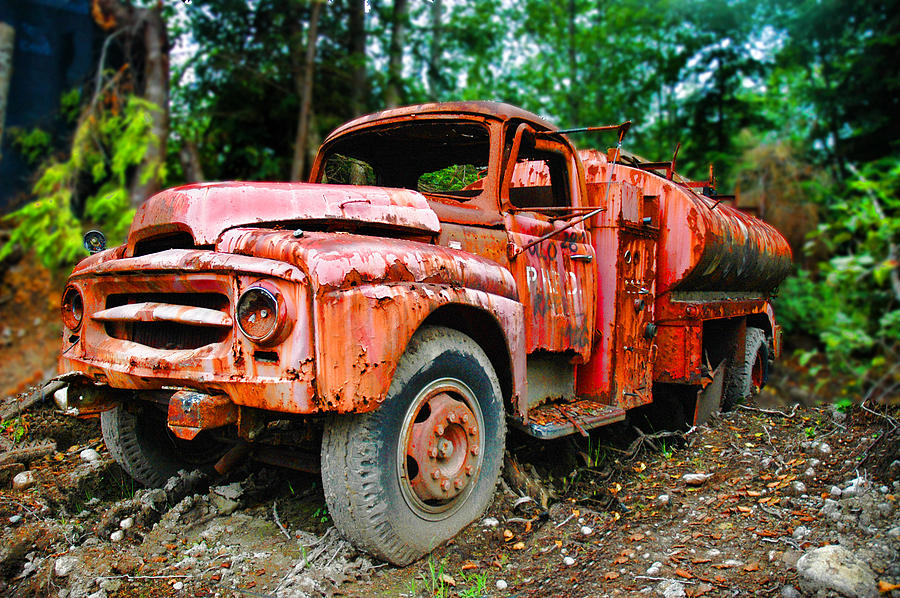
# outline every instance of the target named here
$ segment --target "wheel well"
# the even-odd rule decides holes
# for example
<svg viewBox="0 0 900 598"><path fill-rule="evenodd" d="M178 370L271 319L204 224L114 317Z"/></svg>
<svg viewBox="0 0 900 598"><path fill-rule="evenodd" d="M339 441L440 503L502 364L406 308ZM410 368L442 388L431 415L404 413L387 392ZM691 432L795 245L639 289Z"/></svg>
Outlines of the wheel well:
<svg viewBox="0 0 900 598"><path fill-rule="evenodd" d="M486 354L492 365L498 378L503 396L505 405L509 408L511 404L512 390L512 378L510 357L502 328L495 318L490 314L480 309L465 305L455 304L440 306L426 318L422 325L434 325L454 329L465 334L474 340Z"/></svg>
<svg viewBox="0 0 900 598"><path fill-rule="evenodd" d="M747 326L762 329L767 339L772 337L772 328L771 323L767 315L763 313L758 314L751 314L747 316Z"/></svg>

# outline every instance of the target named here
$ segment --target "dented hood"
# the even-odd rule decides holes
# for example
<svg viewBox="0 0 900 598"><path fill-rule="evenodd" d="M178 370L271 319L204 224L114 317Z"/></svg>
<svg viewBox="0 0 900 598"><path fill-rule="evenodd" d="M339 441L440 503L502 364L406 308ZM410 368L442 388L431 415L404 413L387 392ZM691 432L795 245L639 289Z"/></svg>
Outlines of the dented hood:
<svg viewBox="0 0 900 598"><path fill-rule="evenodd" d="M420 193L405 189L298 183L243 182L225 182L188 185L162 191L146 201L138 208L129 233L128 242L129 255L140 240L181 232L191 234L195 245L213 245L224 231L237 227L303 221L343 221L387 226L433 234L440 231L439 220Z"/></svg>

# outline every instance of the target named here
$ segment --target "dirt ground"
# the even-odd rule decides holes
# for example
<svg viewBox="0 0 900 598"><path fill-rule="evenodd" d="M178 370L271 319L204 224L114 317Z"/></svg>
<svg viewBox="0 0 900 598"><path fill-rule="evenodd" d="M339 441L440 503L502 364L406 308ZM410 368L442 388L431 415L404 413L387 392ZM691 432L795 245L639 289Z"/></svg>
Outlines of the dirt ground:
<svg viewBox="0 0 900 598"><path fill-rule="evenodd" d="M895 407L871 404L840 411L830 405L818 406L783 373L757 400L697 428L678 430L670 412L636 412L627 421L578 437L544 443L510 432L504 477L486 514L447 544L413 565L399 569L357 552L331 525L318 477L246 463L219 480L186 471L160 489L142 489L113 462L102 441L98 420L69 420L44 403L2 424L2 449L52 439L56 446L20 463L0 461L0 596L114 597L119 596L518 596L784 596L817 595L798 574L798 558L820 546L840 544L866 565L885 596L900 596L900 512L900 440ZM11 396L52 373L58 344L56 284L36 267L7 272L0 295L0 312L10 332L2 331L0 382ZM33 485L13 490L10 479L22 471L32 471Z"/></svg>

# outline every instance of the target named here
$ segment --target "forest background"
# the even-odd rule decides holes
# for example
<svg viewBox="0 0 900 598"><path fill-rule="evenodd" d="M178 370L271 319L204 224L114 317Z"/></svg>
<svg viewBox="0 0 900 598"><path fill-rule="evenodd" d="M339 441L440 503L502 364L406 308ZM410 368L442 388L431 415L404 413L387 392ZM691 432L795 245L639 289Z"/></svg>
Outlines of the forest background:
<svg viewBox="0 0 900 598"><path fill-rule="evenodd" d="M669 160L680 141L677 170L689 178L704 180L713 162L720 192L737 192L739 205L753 208L787 235L795 255L795 274L782 285L775 304L795 366L815 387L830 384L847 398L897 400L900 372L900 1L835 0L327 0L90 0L91 15L100 32L95 73L63 95L51 125L4 132L30 165L31 191L5 219L10 236L0 252L0 260L22 249L62 276L83 254L82 233L100 227L114 244L123 240L137 203L161 188L199 180L302 180L320 141L334 128L353 117L390 107L427 101L498 100L524 107L566 128L634 121L624 148L653 160ZM604 147L613 141L594 136L574 138L580 147Z"/></svg>

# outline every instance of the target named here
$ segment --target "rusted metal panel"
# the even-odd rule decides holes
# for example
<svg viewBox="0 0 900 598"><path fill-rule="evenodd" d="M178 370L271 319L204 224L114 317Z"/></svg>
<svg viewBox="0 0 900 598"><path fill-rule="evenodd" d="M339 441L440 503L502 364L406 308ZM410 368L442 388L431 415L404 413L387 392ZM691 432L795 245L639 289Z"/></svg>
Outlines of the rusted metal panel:
<svg viewBox="0 0 900 598"><path fill-rule="evenodd" d="M167 425L177 437L187 440L193 439L202 430L218 428L236 422L238 418L238 407L225 395L211 395L190 390L183 390L174 393L170 399L168 405Z"/></svg>
<svg viewBox="0 0 900 598"><path fill-rule="evenodd" d="M656 342L658 355L654 365L654 380L661 382L700 384L701 380L702 357L702 327L699 321L693 325L686 322L681 323L659 324Z"/></svg>

